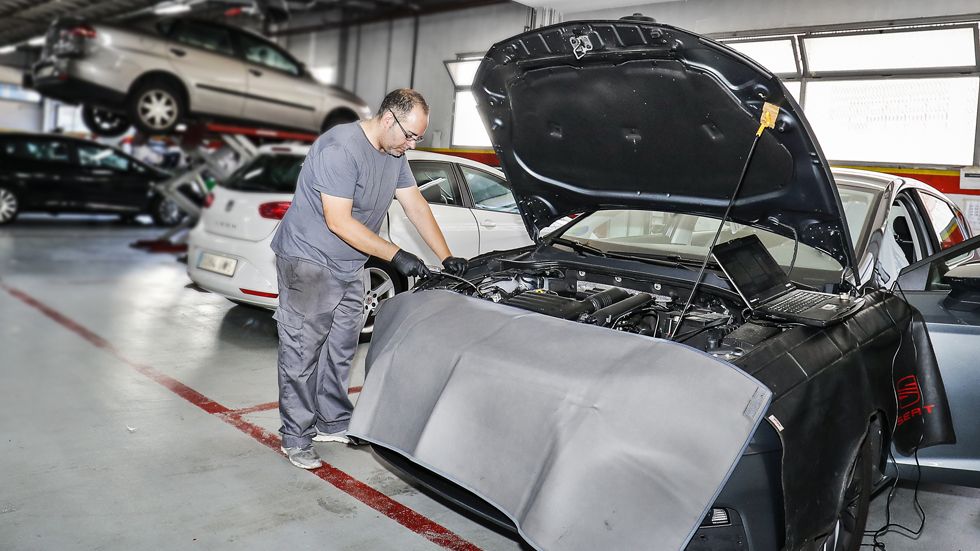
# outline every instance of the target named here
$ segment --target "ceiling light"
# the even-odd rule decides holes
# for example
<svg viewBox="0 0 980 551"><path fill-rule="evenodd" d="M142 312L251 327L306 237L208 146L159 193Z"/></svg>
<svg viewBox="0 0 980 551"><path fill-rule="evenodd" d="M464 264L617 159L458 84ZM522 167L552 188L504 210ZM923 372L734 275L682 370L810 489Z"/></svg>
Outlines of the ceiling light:
<svg viewBox="0 0 980 551"><path fill-rule="evenodd" d="M8 46L4 46L0 47L0 55L4 55L12 53L16 51L17 47L16 45L6 45Z"/></svg>
<svg viewBox="0 0 980 551"><path fill-rule="evenodd" d="M170 15L188 12L192 9L189 5L177 2L162 2L154 6L153 13L157 15Z"/></svg>
<svg viewBox="0 0 980 551"><path fill-rule="evenodd" d="M43 46L45 42L45 38L42 34L42 36L38 36L33 38L28 41L28 45L33 46Z"/></svg>

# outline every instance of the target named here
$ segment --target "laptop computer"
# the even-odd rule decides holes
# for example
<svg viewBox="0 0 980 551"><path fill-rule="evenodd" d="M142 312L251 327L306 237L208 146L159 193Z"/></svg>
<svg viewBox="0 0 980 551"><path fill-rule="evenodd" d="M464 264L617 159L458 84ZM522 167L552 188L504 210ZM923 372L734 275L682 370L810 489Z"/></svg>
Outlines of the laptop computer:
<svg viewBox="0 0 980 551"><path fill-rule="evenodd" d="M713 256L737 292L754 313L770 318L821 327L831 325L845 319L861 307L864 302L863 298L812 291L798 288L787 276L755 234L716 245L713 251Z"/></svg>

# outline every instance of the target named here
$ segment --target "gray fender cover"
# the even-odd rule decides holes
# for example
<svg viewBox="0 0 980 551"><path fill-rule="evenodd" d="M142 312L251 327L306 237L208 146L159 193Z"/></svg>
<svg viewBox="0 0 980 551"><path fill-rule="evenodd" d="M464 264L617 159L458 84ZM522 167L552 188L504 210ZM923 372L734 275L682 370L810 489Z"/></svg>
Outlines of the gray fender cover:
<svg viewBox="0 0 980 551"><path fill-rule="evenodd" d="M349 434L398 453L413 462L477 494L507 515L530 545L540 550L641 549L657 541L657 549L683 549L730 475L770 403L771 391L744 371L687 346L558 319L445 291L405 293L387 301L379 314L367 362L369 370L350 425Z"/></svg>

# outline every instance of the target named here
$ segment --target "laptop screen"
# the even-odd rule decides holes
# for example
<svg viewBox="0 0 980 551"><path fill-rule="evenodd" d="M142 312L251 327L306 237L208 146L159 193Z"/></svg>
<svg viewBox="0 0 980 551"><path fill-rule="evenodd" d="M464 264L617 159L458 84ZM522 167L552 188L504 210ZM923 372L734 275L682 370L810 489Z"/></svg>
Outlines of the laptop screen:
<svg viewBox="0 0 980 551"><path fill-rule="evenodd" d="M793 288L782 269L775 261L757 236L751 235L717 245L712 252L714 256L741 295L753 306L761 305L780 293Z"/></svg>

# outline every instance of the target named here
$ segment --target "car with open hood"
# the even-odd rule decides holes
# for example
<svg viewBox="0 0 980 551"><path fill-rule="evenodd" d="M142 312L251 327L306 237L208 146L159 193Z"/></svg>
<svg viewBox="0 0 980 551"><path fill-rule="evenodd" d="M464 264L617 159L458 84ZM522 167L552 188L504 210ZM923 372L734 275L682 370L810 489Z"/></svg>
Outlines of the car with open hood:
<svg viewBox="0 0 980 551"><path fill-rule="evenodd" d="M914 180L854 170L831 170L801 109L776 76L738 52L694 33L645 20L573 21L531 31L500 42L488 51L472 84L478 107L535 245L476 257L462 277L436 276L381 305L366 362L368 372L348 433L370 444L392 467L483 518L516 533L535 549L784 549L857 550L861 544L872 489L883 481L890 449L909 457L934 453L934 473L955 471L941 458L974 451L957 443L957 435L974 436L971 402L947 400L943 380L950 366L938 364L921 314L889 290L902 273L956 250L935 279L954 288L973 277L968 259L977 244L958 209L940 193ZM830 293L861 307L823 327L761 314L744 299L713 257L714 246L741 238L757 240L796 285ZM569 214L575 220L543 238L540 230Z"/></svg>

